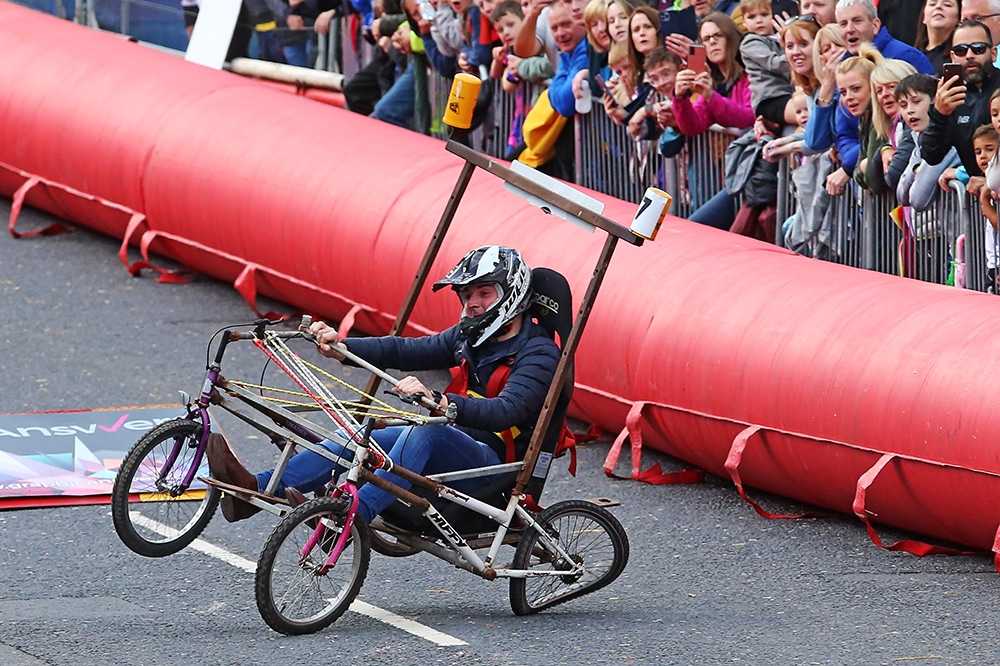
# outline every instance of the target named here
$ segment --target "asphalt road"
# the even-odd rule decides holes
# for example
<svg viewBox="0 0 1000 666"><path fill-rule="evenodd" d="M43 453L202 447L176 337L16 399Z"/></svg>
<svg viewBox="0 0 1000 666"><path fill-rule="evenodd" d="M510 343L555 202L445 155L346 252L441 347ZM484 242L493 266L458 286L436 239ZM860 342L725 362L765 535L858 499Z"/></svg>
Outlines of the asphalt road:
<svg viewBox="0 0 1000 666"><path fill-rule="evenodd" d="M506 581L486 582L425 555L393 560L375 554L359 600L465 643L446 647L361 613L349 612L325 632L289 638L271 631L256 614L251 568L274 520L264 513L232 526L216 515L202 539L237 558L223 559L191 548L157 561L133 554L114 535L108 505L0 512L0 666L190 663L243 665L281 663L529 665L538 664L996 664L1000 663L1000 579L987 556L918 558L877 549L858 522L846 518L782 521L761 519L721 478L690 486L653 486L610 480L601 472L607 442L581 446L578 477L570 477L561 463L550 479L544 500L612 496L623 503L613 510L629 533L632 555L628 568L614 585L535 617L515 617L509 607ZM203 374L206 342L218 328L253 317L233 288L205 278L186 285L159 284L150 276L131 278L116 258L118 242L80 228L72 234L24 239L0 238L0 413L174 403L179 389L196 392ZM273 452L234 431L234 446L251 467L267 468ZM774 496L759 497L774 512L795 512L804 508ZM18 226L26 230L46 223L47 215L26 209ZM235 357L236 368L259 373L258 359ZM11 203L0 199L0 212L5 220ZM886 530L886 541L906 536Z"/></svg>

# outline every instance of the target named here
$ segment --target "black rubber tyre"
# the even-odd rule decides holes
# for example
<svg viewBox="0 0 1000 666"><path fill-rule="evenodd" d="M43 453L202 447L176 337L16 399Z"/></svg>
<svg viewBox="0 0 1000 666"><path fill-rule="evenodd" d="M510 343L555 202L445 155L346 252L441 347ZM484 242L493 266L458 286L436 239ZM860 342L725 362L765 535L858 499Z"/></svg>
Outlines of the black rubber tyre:
<svg viewBox="0 0 1000 666"><path fill-rule="evenodd" d="M581 574L570 576L534 576L510 579L510 601L513 612L518 615L529 615L600 589L615 580L622 572L627 564L629 556L628 538L620 522L608 511L590 502L579 500L571 500L558 503L544 510L537 517L538 523L552 539L556 540L575 562L583 564L586 570ZM546 541L537 529L528 529L523 535L517 547L511 568L521 570L569 570L573 565L560 559L546 547Z"/></svg>
<svg viewBox="0 0 1000 666"><path fill-rule="evenodd" d="M162 557L176 553L191 543L204 529L216 511L221 493L217 488L180 492L179 485L194 461L203 426L200 422L187 419L175 419L156 426L135 443L125 457L116 476L112 494L112 516L116 532L124 544L138 554L149 557ZM181 443L180 451L170 470L162 467L178 439ZM208 475L207 459L203 459L197 475Z"/></svg>
<svg viewBox="0 0 1000 666"><path fill-rule="evenodd" d="M277 632L290 635L313 633L330 625L346 611L358 594L367 574L370 558L369 527L361 516L356 514L349 539L335 567L324 573L317 572L326 563L329 549L341 532L325 526L325 532L307 555L302 554L320 519L333 521L339 528L343 523L343 501L328 497L321 497L298 506L277 524L263 546L255 574L255 593L258 610L266 623Z"/></svg>

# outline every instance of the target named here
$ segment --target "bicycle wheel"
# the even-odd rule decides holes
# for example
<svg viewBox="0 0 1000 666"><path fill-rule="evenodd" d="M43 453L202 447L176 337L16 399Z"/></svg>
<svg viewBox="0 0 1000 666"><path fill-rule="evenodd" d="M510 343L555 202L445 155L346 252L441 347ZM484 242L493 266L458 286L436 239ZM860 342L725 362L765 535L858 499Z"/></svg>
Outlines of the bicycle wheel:
<svg viewBox="0 0 1000 666"><path fill-rule="evenodd" d="M255 574L255 593L258 610L265 621L273 630L290 635L312 633L327 627L341 616L357 596L366 576L370 558L369 527L360 515L355 516L350 536L335 566L324 572L329 550L340 535L343 523L344 501L330 497L321 497L301 505L287 515L276 525L263 546ZM307 544L321 518L324 531L312 549L307 551ZM327 526L327 519L338 527Z"/></svg>
<svg viewBox="0 0 1000 666"><path fill-rule="evenodd" d="M206 490L188 490L180 485L195 459L203 424L187 419L174 419L153 428L135 443L125 457L116 476L112 494L112 516L116 531L123 543L136 553L149 557L161 557L176 553L191 543L204 529L211 519L219 503L220 490L210 487ZM177 442L181 445L175 460L169 468L164 467ZM204 474L208 473L206 460Z"/></svg>
<svg viewBox="0 0 1000 666"><path fill-rule="evenodd" d="M571 500L558 503L542 511L535 519L548 536L544 536L536 529L526 530L517 547L512 563L512 569L533 571L570 570L574 563L583 565L584 569L581 573L563 576L541 575L510 579L510 601L513 612L518 615L529 615L600 589L615 580L625 568L630 553L627 536L619 521L608 511L587 501ZM572 557L573 564L559 557L552 546L555 541Z"/></svg>

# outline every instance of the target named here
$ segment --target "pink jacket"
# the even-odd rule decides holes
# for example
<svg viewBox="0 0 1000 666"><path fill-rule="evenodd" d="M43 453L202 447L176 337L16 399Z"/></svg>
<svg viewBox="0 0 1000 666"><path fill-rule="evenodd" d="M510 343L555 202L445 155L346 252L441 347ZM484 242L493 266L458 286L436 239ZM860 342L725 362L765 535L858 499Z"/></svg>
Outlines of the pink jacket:
<svg viewBox="0 0 1000 666"><path fill-rule="evenodd" d="M713 124L742 129L750 127L756 119L751 104L751 95L748 76L744 72L730 90L728 98L716 92L706 101L700 97L692 104L691 99L687 97L673 97L673 109L678 128L683 135L697 135L703 133Z"/></svg>

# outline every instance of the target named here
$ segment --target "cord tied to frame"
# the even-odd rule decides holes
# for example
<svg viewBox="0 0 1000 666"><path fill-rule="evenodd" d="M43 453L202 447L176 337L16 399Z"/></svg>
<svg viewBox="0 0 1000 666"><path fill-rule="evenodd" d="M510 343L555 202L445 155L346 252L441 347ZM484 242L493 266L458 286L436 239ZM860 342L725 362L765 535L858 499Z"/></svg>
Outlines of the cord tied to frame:
<svg viewBox="0 0 1000 666"><path fill-rule="evenodd" d="M241 386L265 392L308 398L314 403L354 442L360 444L363 438L364 427L360 420L364 416L385 418L389 417L407 420L414 425L425 425L429 422L427 416L397 408L342 379L303 359L287 346L284 340L272 331L267 331L262 338L255 338L253 343L302 389L302 392L241 382L233 382ZM359 395L357 401L345 401L338 398L318 374ZM299 401L271 396L264 396L275 402L289 404L310 404ZM379 450L373 440L368 443L375 450Z"/></svg>

